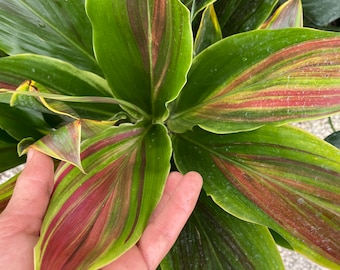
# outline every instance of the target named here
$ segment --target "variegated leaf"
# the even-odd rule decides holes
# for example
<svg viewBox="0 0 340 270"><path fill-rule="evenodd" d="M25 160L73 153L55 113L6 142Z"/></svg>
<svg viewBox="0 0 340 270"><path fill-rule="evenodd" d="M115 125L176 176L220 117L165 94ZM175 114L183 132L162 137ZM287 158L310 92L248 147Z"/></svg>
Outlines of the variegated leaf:
<svg viewBox="0 0 340 270"><path fill-rule="evenodd" d="M339 161L340 151L334 147L301 130L289 126L260 128L254 131L225 135L219 135L206 132L197 128L192 131L175 137L174 146L176 164L183 172L195 170L201 173L204 179L204 188L208 195L212 196L215 202L231 214L244 220L264 225L279 233L296 250L320 264L331 268L340 265L340 167Z"/></svg>
<svg viewBox="0 0 340 270"><path fill-rule="evenodd" d="M150 117L163 120L168 114L165 105L176 97L186 81L186 75L192 60L192 38L190 24L190 16L188 11L179 0L138 0L134 1L120 0L105 0L101 1L87 0L86 5L87 11L93 27L94 48L97 59L113 91L115 97L133 103L145 112Z"/></svg>
<svg viewBox="0 0 340 270"><path fill-rule="evenodd" d="M325 32L302 29L285 29L281 30L259 30L225 39L198 55L195 59L188 76L188 82L182 92L168 125L177 132L182 132L196 125L213 132L220 133L227 133L255 129L267 124L278 124L305 119L320 118L340 111L340 36L336 33Z"/></svg>
<svg viewBox="0 0 340 270"><path fill-rule="evenodd" d="M160 125L146 126L141 125L124 125L107 129L103 132L85 141L82 147L81 156L86 175L70 164L62 163L56 172L55 189L43 223L40 239L35 249L36 269L99 269L116 258L136 243L147 223L149 217L161 196L170 167L170 142L164 126Z"/></svg>
<svg viewBox="0 0 340 270"><path fill-rule="evenodd" d="M36 142L30 145L27 139L21 141L18 146L18 151L20 155L26 154L29 148L33 148L45 154L58 159L66 161L76 166L85 173L82 167L80 156L81 129L81 120L77 120L67 125L63 126L55 131L53 131Z"/></svg>
<svg viewBox="0 0 340 270"><path fill-rule="evenodd" d="M18 179L18 174L16 174L10 179L5 182L0 184L0 213L5 209L13 193L14 188L16 183L17 177Z"/></svg>
<svg viewBox="0 0 340 270"><path fill-rule="evenodd" d="M294 27L303 27L303 13L301 0L288 0L279 7L271 17L271 18L266 21L260 28L263 29L278 29Z"/></svg>
<svg viewBox="0 0 340 270"><path fill-rule="evenodd" d="M81 163L80 148L81 141L82 141L95 135L114 125L116 121L99 121L80 119L72 122L52 132L35 142L28 138L21 141L18 145L18 149L19 155L27 154L28 148L33 148L54 158L67 162L76 166L84 173L85 173Z"/></svg>

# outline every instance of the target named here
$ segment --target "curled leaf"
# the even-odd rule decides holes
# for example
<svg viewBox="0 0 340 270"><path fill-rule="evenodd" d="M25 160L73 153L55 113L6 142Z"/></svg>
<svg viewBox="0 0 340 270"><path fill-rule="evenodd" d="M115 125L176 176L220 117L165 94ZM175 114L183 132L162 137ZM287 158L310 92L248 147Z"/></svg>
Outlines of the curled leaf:
<svg viewBox="0 0 340 270"><path fill-rule="evenodd" d="M67 116L74 119L78 119L79 117L77 113L70 107L63 102L56 100L51 100L47 101L43 96L39 95L39 93L55 94L42 85L36 82L31 80L27 80L21 84L13 94L10 102L11 106L22 106L27 107L31 109L36 109L43 112L52 112L61 115ZM23 92L35 93L38 94L33 96L29 95L24 95Z"/></svg>
<svg viewBox="0 0 340 270"><path fill-rule="evenodd" d="M34 142L32 138L24 138L18 145L18 149L19 155L26 154L29 148L33 148L45 154L57 159L67 162L76 166L84 173L85 173L81 163L80 148L81 141L91 137L101 132L111 126L114 125L115 121L99 121L83 119L79 119L54 131L35 142Z"/></svg>
<svg viewBox="0 0 340 270"><path fill-rule="evenodd" d="M57 159L66 161L78 167L81 171L85 173L81 163L80 154L81 130L81 120L77 120L56 130L45 136L33 144L29 145L29 141L26 139L21 142L18 147L19 155L26 154L29 148L35 149L49 156L53 157Z"/></svg>

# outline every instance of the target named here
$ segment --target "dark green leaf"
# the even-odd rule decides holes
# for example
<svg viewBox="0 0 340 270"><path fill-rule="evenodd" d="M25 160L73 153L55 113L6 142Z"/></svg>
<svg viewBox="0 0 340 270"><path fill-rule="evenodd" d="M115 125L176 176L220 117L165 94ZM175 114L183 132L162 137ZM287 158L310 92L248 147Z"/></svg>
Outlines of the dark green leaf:
<svg viewBox="0 0 340 270"><path fill-rule="evenodd" d="M19 141L27 137L33 137L37 139L48 133L50 129L39 112L29 111L17 108L11 107L8 104L0 103L0 128L4 130L12 137Z"/></svg>
<svg viewBox="0 0 340 270"><path fill-rule="evenodd" d="M275 6L278 1L276 0L255 0L251 1L247 0L220 0L216 2L215 7L217 15L219 19L222 31L224 37L234 34L251 30L257 29L270 15Z"/></svg>
<svg viewBox="0 0 340 270"><path fill-rule="evenodd" d="M191 19L194 20L194 19L198 13L202 11L208 7L208 6L212 6L215 1L216 3L216 0L195 0L192 2L191 11Z"/></svg>
<svg viewBox="0 0 340 270"><path fill-rule="evenodd" d="M338 132L335 132L325 138L325 142L326 141L340 149L340 131L336 131Z"/></svg>
<svg viewBox="0 0 340 270"><path fill-rule="evenodd" d="M26 80L34 80L54 90L58 93L70 95L83 95L112 96L111 90L104 79L92 73L80 69L66 62L53 58L45 56L30 54L22 54L18 55L0 58L0 80L6 82L6 80L10 80L11 77L16 79L16 83L19 84Z"/></svg>
<svg viewBox="0 0 340 270"><path fill-rule="evenodd" d="M16 140L5 131L1 129L0 130L0 142L3 143L17 143L17 140Z"/></svg>
<svg viewBox="0 0 340 270"><path fill-rule="evenodd" d="M189 8L191 8L193 0L182 0L181 2L186 6Z"/></svg>
<svg viewBox="0 0 340 270"><path fill-rule="evenodd" d="M196 55L203 50L218 41L222 39L222 35L220 27L213 5L211 5L207 7L203 13L201 23L196 36L194 46L194 52Z"/></svg>
<svg viewBox="0 0 340 270"><path fill-rule="evenodd" d="M17 153L17 144L15 143L9 143L1 142L0 140L0 161L1 159L0 166L0 173L7 170L15 167L25 162L25 158L23 157L19 157ZM2 189L1 187L0 185L0 189Z"/></svg>
<svg viewBox="0 0 340 270"><path fill-rule="evenodd" d="M205 194L201 194L199 201L193 213L169 254L166 257L161 264L162 269L190 270L197 269L212 269L216 270L235 269L284 269L281 259L276 246L267 228L240 220L225 212L209 198Z"/></svg>
<svg viewBox="0 0 340 270"><path fill-rule="evenodd" d="M10 55L26 53L33 53L57 58L70 63L82 69L91 71L101 75L101 72L96 62L93 54L91 36L92 35L91 26L86 15L84 5L84 0L74 0L70 1L58 0L53 1L37 0L17 0L5 1L0 1L0 50Z"/></svg>
<svg viewBox="0 0 340 270"><path fill-rule="evenodd" d="M306 17L315 24L319 26L325 26L329 24L331 22L339 18L340 18L340 1L336 0L323 0L322 2L318 0L302 0L304 15Z"/></svg>

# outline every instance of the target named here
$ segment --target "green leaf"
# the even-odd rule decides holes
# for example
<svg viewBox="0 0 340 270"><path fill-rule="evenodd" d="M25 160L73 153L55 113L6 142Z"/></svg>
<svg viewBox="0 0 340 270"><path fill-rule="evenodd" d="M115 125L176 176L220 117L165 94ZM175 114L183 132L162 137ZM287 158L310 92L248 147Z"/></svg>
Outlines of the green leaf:
<svg viewBox="0 0 340 270"><path fill-rule="evenodd" d="M338 112L340 108L340 36L334 33L303 29L284 29L280 30L259 30L246 33L227 38L208 48L195 58L191 69L188 75L188 82L182 91L168 125L173 131L182 132L196 125L213 132L220 133L227 133L254 129L267 124L278 124L306 119L320 118Z"/></svg>
<svg viewBox="0 0 340 270"><path fill-rule="evenodd" d="M189 220L181 233L174 246L161 264L161 269L184 269L212 269L216 270L235 269L284 269L282 262L275 243L272 238L267 228L240 220L225 212L220 208L209 198L202 194L195 209Z"/></svg>
<svg viewBox="0 0 340 270"><path fill-rule="evenodd" d="M32 80L37 82L49 89L49 92L75 96L89 96L112 97L112 93L106 81L93 73L81 70L70 64L57 59L39 55L25 54L0 58L0 81L2 81L18 85L27 80ZM90 117L93 119L107 119L111 117L116 113L121 111L120 107L115 104L81 104L73 103L69 105L82 117Z"/></svg>
<svg viewBox="0 0 340 270"><path fill-rule="evenodd" d="M255 0L251 1L247 0L220 0L215 3L215 8L222 30L223 35L224 37L235 34L256 29L266 21L272 12L278 1L276 0Z"/></svg>
<svg viewBox="0 0 340 270"><path fill-rule="evenodd" d="M17 140L15 139L11 136L5 131L1 129L0 130L0 143L13 143L13 144L17 143Z"/></svg>
<svg viewBox="0 0 340 270"><path fill-rule="evenodd" d="M320 1L316 0L304 0L302 2L303 4L303 8L305 17L306 17L315 24L319 26L325 26L331 22L339 18L340 18L340 1L336 0L323 0L322 3Z"/></svg>
<svg viewBox="0 0 340 270"><path fill-rule="evenodd" d="M202 11L208 8L208 6L213 6L213 3L217 1L215 0L194 0L193 2L192 0L191 11L191 20L193 21L197 14Z"/></svg>
<svg viewBox="0 0 340 270"><path fill-rule="evenodd" d="M189 12L178 0L151 0L147 1L143 0L133 1L119 0L115 1L107 0L98 1L94 0L87 0L86 5L88 14L93 26L94 48L97 59L111 87L116 98L125 100L136 105L146 113L156 119L164 119L168 114L164 105L176 98L186 80L186 76L192 57L192 38L191 34Z"/></svg>
<svg viewBox="0 0 340 270"><path fill-rule="evenodd" d="M340 131L336 131L338 132L335 132L325 138L325 142L326 141L331 144L340 149Z"/></svg>
<svg viewBox="0 0 340 270"><path fill-rule="evenodd" d="M22 109L11 107L8 104L0 103L0 128L4 130L13 138L18 141L22 140L23 138L30 137L34 137L35 139L39 139L50 131L50 128L44 120L40 112L29 111Z"/></svg>
<svg viewBox="0 0 340 270"><path fill-rule="evenodd" d="M269 19L259 28L264 29L278 29L294 27L303 27L303 13L301 0L288 0L277 9L270 19Z"/></svg>
<svg viewBox="0 0 340 270"><path fill-rule="evenodd" d="M17 145L18 144L14 143L1 142L1 139L0 142L0 161L1 159L0 168L0 172L2 172L12 168L25 162L25 158L22 157L20 158L17 153Z"/></svg>
<svg viewBox="0 0 340 270"><path fill-rule="evenodd" d="M205 10L203 13L201 23L196 36L194 46L194 52L196 55L203 50L218 41L222 39L222 35L220 27L213 5L209 5Z"/></svg>
<svg viewBox="0 0 340 270"><path fill-rule="evenodd" d="M208 195L212 196L213 200L226 211L241 219L269 227L285 238L294 249L320 264L331 268L340 265L340 243L339 239L340 215L340 166L339 162L340 151L327 143L299 129L287 126L268 127L249 132L221 135L206 132L198 129L175 137L174 142L175 160L178 167L182 171L196 170L202 174L204 181L204 188Z"/></svg>
<svg viewBox="0 0 340 270"><path fill-rule="evenodd" d="M0 6L0 50L10 55L26 53L38 54L57 58L70 63L80 68L100 74L102 73L96 62L93 54L91 38L92 32L91 26L85 12L84 4L84 0L60 1L54 1L36 0L32 1L13 0L9 1L1 1Z"/></svg>
<svg viewBox="0 0 340 270"><path fill-rule="evenodd" d="M98 269L109 263L127 250L137 242L145 227L151 214L159 200L162 194L166 179L170 169L171 143L164 126L160 125L146 126L142 123L136 126L132 125L122 125L118 127L112 127L85 141L82 145L81 157L83 166L87 174L83 174L76 168L69 164L62 163L57 170L55 178L56 184L42 227L41 236L35 250L36 269Z"/></svg>
<svg viewBox="0 0 340 270"><path fill-rule="evenodd" d="M26 54L12 56L0 58L0 79L5 82L12 77L16 79L16 83L18 84L28 79L36 81L42 84L46 87L51 88L57 92L62 94L75 95L85 95L112 96L112 93L105 80L97 75L80 69L66 62L53 58L40 55Z"/></svg>
<svg viewBox="0 0 340 270"><path fill-rule="evenodd" d="M112 115L113 112L107 109L111 107L117 109L119 103L120 104L138 110L135 106L124 101L115 99L111 97L91 96L72 96L56 94L39 83L29 80L24 82L15 90L0 89L0 94L10 94L11 96L9 104L12 106L22 107L45 113L52 113L64 118L66 123L70 123L70 119L79 119L89 114L91 119L101 116L105 118L110 115L110 120L101 122L111 122L114 120L125 119L126 115L123 111L116 114ZM78 114L71 106L79 110L81 115ZM100 121L92 120L96 123ZM99 104L101 108L97 108ZM94 118L93 114L97 114ZM104 110L99 109L104 107ZM106 113L108 115L104 117ZM87 121L91 121L88 118Z"/></svg>
<svg viewBox="0 0 340 270"><path fill-rule="evenodd" d="M11 98L10 105L16 107L14 106L24 107L46 113L55 113L63 116L69 118L78 119L79 115L71 108L63 102L53 100L48 103L45 98L41 97L25 95L31 93L37 94L39 93L50 94L51 92L46 88L42 85L33 81L29 80L21 84L15 91L11 91L13 94Z"/></svg>

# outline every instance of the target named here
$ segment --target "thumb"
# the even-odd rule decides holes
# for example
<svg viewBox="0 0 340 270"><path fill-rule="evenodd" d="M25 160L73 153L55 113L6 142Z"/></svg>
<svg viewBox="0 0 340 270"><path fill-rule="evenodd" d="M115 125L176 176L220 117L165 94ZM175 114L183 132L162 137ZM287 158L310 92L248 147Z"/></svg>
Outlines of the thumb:
<svg viewBox="0 0 340 270"><path fill-rule="evenodd" d="M18 178L12 197L3 213L4 214L13 216L13 215L22 217L26 216L25 222L30 223L31 219L26 217L42 219L45 213L53 187L54 169L53 160L49 157L35 150L30 149L28 155L26 166L21 174Z"/></svg>

